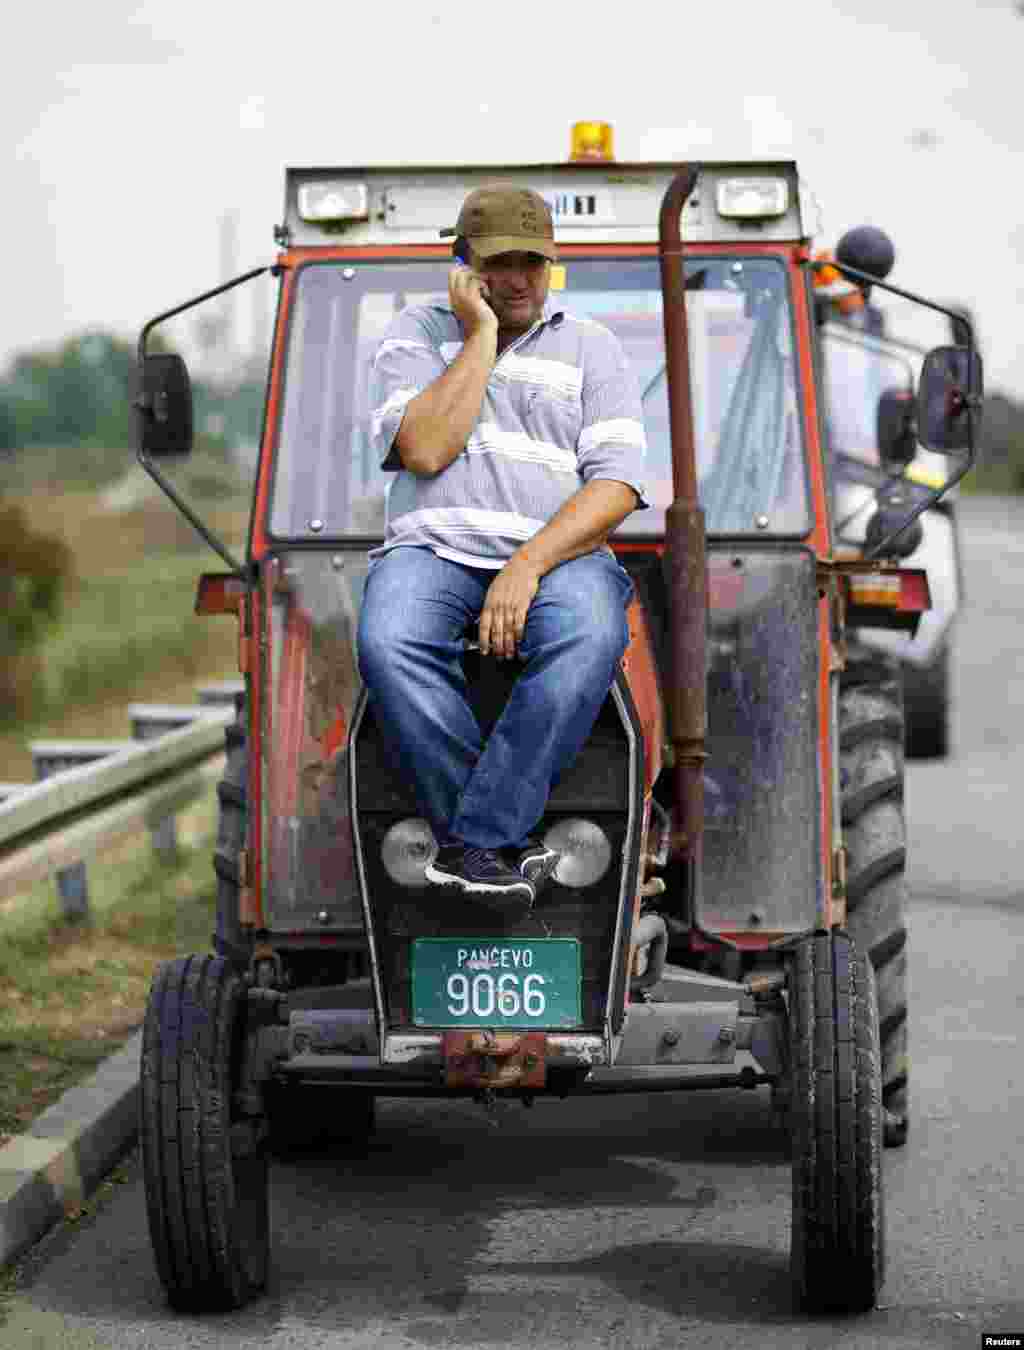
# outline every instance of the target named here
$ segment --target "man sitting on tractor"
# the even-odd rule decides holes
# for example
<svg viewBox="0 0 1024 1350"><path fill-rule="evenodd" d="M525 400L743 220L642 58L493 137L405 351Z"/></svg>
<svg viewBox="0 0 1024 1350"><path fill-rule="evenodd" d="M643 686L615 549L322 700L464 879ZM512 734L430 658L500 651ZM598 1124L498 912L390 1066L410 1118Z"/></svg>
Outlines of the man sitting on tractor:
<svg viewBox="0 0 1024 1350"><path fill-rule="evenodd" d="M552 263L557 257L551 213L538 193L496 183L468 194L455 226L440 232L454 239L448 303L412 304L396 317L376 352L372 376L373 438L384 469L394 472L384 544L372 555L358 633L359 666L382 730L414 788L439 849L424 871L428 883L451 888L511 919L527 911L559 860L534 834L552 787L586 741L610 688L628 640L626 611L633 585L605 542L630 512L643 506L644 433L639 392L617 339L603 325L573 317L548 301ZM461 657L474 622L481 654L524 662L511 695L486 744L467 697Z"/></svg>

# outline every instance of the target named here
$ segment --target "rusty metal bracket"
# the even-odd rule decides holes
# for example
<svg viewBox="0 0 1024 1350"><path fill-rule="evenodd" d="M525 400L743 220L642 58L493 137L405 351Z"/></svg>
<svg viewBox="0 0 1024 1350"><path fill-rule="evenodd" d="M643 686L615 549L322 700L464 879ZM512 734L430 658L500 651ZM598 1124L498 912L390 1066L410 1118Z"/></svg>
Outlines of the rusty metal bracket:
<svg viewBox="0 0 1024 1350"><path fill-rule="evenodd" d="M506 1089L543 1089L546 1081L546 1035L539 1032L495 1032L488 1029L447 1031L444 1035L442 1045L446 1085L451 1088Z"/></svg>
<svg viewBox="0 0 1024 1350"><path fill-rule="evenodd" d="M816 565L819 585L823 585L828 578L836 576L847 576L851 574L868 573L882 575L898 575L909 570L916 571L922 569L908 569L899 562L887 559L867 558L859 554L850 554L849 556L839 555L818 558Z"/></svg>
<svg viewBox="0 0 1024 1350"><path fill-rule="evenodd" d="M932 607L925 569L905 567L896 561L841 556L817 559L817 583L820 596L829 598L831 635L834 650L832 668L842 669L845 664L845 631L847 627L890 628L915 633L920 620L920 614ZM866 578L877 578L877 583Z"/></svg>

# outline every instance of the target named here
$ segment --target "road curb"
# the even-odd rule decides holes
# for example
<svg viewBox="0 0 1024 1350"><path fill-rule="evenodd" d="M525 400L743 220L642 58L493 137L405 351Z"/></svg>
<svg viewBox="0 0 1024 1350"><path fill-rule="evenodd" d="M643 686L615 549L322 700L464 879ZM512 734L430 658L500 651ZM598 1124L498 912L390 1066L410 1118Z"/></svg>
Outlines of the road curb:
<svg viewBox="0 0 1024 1350"><path fill-rule="evenodd" d="M110 1169L132 1144L137 1134L139 1076L142 1035L140 1030L118 1051L105 1061L91 1078L74 1087L38 1117L27 1132L10 1140L0 1151L0 1266L14 1260L61 1218L81 1207Z"/></svg>

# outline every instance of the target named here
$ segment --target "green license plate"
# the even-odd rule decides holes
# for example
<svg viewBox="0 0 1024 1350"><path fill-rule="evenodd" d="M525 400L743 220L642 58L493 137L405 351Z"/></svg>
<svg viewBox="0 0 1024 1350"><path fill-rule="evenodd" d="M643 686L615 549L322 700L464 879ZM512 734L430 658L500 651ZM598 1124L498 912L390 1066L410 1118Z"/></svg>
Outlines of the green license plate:
<svg viewBox="0 0 1024 1350"><path fill-rule="evenodd" d="M413 1024L428 1027L573 1028L581 1022L581 966L579 942L575 939L490 940L453 938L423 938L414 941L412 951Z"/></svg>

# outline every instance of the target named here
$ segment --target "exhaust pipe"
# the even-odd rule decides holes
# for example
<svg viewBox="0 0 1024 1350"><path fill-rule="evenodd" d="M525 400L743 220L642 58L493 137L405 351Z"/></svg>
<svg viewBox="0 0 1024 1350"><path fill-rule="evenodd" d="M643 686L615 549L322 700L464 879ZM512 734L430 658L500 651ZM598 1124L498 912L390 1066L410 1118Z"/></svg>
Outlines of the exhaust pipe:
<svg viewBox="0 0 1024 1350"><path fill-rule="evenodd" d="M666 361L672 454L674 499L666 517L666 565L670 620L670 679L666 704L673 754L674 820L669 842L669 863L677 865L685 884L685 902L692 918L699 886L704 822L704 763L706 759L706 655L707 587L704 514L699 502L692 410L681 213L697 181L699 165L683 165L665 192L659 216L659 256L662 283Z"/></svg>

